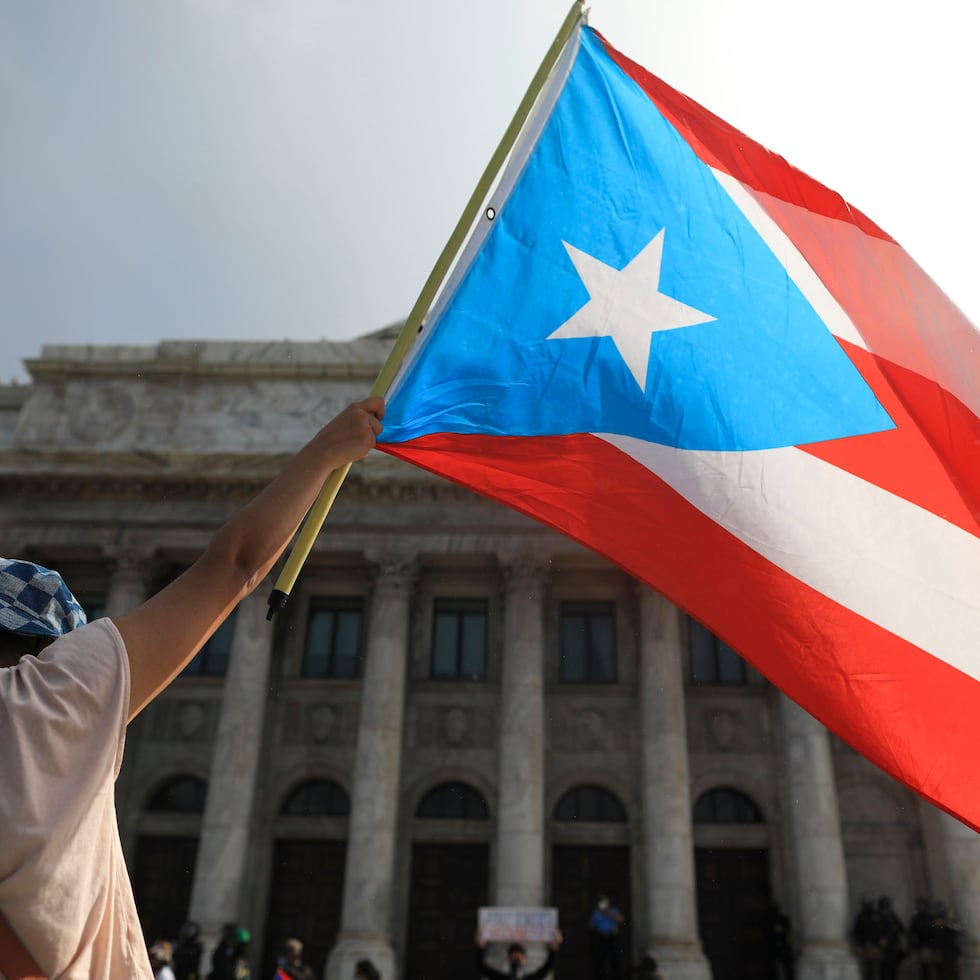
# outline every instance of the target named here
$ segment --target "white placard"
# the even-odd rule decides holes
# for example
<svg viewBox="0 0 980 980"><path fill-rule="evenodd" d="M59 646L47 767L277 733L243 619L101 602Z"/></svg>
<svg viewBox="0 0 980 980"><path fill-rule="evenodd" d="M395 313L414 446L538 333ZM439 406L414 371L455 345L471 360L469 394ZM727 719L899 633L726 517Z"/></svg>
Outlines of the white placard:
<svg viewBox="0 0 980 980"><path fill-rule="evenodd" d="M558 927L558 908L481 907L478 911L478 934L482 942L551 942Z"/></svg>

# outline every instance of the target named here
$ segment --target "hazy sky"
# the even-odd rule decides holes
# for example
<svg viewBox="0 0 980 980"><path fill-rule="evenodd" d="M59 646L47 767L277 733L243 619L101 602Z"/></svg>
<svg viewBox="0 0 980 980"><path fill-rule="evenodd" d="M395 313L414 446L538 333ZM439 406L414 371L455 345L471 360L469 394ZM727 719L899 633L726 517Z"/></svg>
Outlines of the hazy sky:
<svg viewBox="0 0 980 980"><path fill-rule="evenodd" d="M0 0L0 312L3 335L0 380L27 378L21 363L48 343L155 343L162 339L347 339L405 318L570 4L564 0L415 0ZM897 239L975 323L980 322L976 109L980 74L970 5L960 0L828 0L816 5L773 0L594 0L589 21L623 52L838 192Z"/></svg>

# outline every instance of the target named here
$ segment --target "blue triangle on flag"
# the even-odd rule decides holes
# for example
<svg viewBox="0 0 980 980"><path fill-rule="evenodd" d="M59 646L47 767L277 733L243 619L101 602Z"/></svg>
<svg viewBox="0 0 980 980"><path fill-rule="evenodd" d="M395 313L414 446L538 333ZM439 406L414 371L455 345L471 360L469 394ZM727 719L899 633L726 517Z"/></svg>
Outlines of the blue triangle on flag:
<svg viewBox="0 0 980 980"><path fill-rule="evenodd" d="M727 451L775 448L841 438L894 427L885 410L775 255L704 164L638 86L611 61L591 31L585 29L576 62L555 107L514 188L462 282L399 384L385 421L384 441L397 442L436 432L512 435L559 435L584 432L621 434L678 448ZM703 323L649 332L649 358L641 387L614 340L617 324L610 322L610 336L550 338L591 300L567 246L617 271L625 268L663 231L658 292L705 314Z"/></svg>

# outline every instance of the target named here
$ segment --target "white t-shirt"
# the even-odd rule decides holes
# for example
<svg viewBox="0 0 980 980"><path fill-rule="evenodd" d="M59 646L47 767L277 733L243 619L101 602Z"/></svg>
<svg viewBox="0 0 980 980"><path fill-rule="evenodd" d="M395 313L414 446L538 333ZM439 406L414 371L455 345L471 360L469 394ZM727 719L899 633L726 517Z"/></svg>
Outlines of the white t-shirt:
<svg viewBox="0 0 980 980"><path fill-rule="evenodd" d="M120 843L114 805L114 784L122 762L130 692L130 665L121 636L110 619L102 619L63 636L36 656L25 657L14 667L0 668L0 910L48 977L84 980L153 979Z"/></svg>

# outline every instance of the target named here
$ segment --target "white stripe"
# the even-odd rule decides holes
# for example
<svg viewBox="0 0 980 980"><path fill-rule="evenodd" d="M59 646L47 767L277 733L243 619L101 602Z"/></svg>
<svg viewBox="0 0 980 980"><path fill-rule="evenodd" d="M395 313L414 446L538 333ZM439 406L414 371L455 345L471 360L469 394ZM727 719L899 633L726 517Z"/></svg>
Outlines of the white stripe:
<svg viewBox="0 0 980 980"><path fill-rule="evenodd" d="M976 354L980 328L971 323L948 300L926 274L898 244L880 239L876 246L883 256L886 250L895 250L893 261L900 261L907 268L904 276L893 269L887 275L900 277L894 288L896 296L900 292L914 323L907 338L880 336L875 342L875 353L913 372L931 378L961 401L975 414L980 414L980 390L977 385ZM767 213L754 193L732 176L713 169L712 173L770 248L817 313L835 336L865 349L869 349L854 323L819 278L793 242ZM927 353L928 362L921 361L923 349ZM815 217L821 221L830 222L836 219ZM888 271L881 267L875 275ZM854 228L853 234L863 234Z"/></svg>
<svg viewBox="0 0 980 980"><path fill-rule="evenodd" d="M700 511L772 563L824 595L971 676L980 680L980 538L901 498L798 449L784 448L747 453L701 452L674 449L623 436L598 434L673 487Z"/></svg>
<svg viewBox="0 0 980 980"><path fill-rule="evenodd" d="M714 175L735 204L754 227L833 335L864 349L868 347L852 320L829 291L797 248L751 193L735 178L718 170L712 169Z"/></svg>

